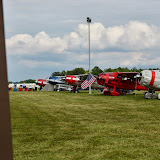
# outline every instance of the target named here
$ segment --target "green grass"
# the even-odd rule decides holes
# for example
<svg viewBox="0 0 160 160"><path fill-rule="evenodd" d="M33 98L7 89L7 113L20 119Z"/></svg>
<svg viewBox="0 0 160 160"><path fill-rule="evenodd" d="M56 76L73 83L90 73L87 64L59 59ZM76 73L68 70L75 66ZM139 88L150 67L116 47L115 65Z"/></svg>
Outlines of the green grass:
<svg viewBox="0 0 160 160"><path fill-rule="evenodd" d="M142 92L137 92L136 96L134 95L130 95L115 97L101 95L99 92L95 92L91 95L85 92L83 92L76 94L68 92L10 92L10 102L11 112L12 130L14 157L15 160L160 160L160 102L158 99L150 100L146 100L142 94Z"/></svg>

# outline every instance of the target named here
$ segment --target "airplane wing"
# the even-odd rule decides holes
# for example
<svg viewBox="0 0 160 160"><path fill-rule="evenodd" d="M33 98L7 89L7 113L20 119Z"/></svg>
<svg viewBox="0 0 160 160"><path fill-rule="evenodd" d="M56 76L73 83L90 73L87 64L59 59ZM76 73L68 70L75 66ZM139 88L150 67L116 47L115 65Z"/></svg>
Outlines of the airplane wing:
<svg viewBox="0 0 160 160"><path fill-rule="evenodd" d="M46 80L47 82L54 81L54 82L57 81L58 83L58 80L60 84L61 82L59 81L65 82L66 76L51 76L47 79Z"/></svg>
<svg viewBox="0 0 160 160"><path fill-rule="evenodd" d="M88 74L83 74L79 75L73 75L77 77L82 81L83 81L87 78ZM93 75L95 77L98 75Z"/></svg>
<svg viewBox="0 0 160 160"><path fill-rule="evenodd" d="M86 79L88 75L89 74L82 74L80 75L72 75L70 76L75 76L79 78L80 79L86 78L84 79ZM57 77L63 81L65 81L66 77L67 76L54 76Z"/></svg>
<svg viewBox="0 0 160 160"><path fill-rule="evenodd" d="M69 88L73 88L73 86L65 84L56 84L56 87L60 89L63 88L65 89Z"/></svg>
<svg viewBox="0 0 160 160"><path fill-rule="evenodd" d="M121 78L126 78L135 79L135 76L140 73L136 72L118 72L118 76L116 77Z"/></svg>
<svg viewBox="0 0 160 160"><path fill-rule="evenodd" d="M79 75L67 75L67 78L72 77L76 78L77 77L79 81L83 81L87 78L88 74L83 74ZM66 79L66 78L65 77L65 79Z"/></svg>

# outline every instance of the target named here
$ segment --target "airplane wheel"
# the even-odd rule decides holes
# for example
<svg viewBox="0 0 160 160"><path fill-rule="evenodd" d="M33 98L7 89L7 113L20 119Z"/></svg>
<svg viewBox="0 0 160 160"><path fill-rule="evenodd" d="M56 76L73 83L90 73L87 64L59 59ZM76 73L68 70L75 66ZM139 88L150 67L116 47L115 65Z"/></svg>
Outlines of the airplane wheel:
<svg viewBox="0 0 160 160"><path fill-rule="evenodd" d="M146 98L144 99L151 99L151 93L147 92L146 92L144 97Z"/></svg>
<svg viewBox="0 0 160 160"><path fill-rule="evenodd" d="M156 93L151 93L147 92L146 94L145 92L145 99L156 99L157 97Z"/></svg>

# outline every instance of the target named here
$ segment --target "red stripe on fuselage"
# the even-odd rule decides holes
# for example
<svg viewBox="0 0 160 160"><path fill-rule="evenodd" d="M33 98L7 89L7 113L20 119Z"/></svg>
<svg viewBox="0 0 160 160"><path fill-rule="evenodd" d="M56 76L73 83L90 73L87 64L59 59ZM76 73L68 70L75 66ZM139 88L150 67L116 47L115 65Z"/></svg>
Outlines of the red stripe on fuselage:
<svg viewBox="0 0 160 160"><path fill-rule="evenodd" d="M155 71L151 71L152 73L152 77L149 85L152 86L153 86L155 79Z"/></svg>

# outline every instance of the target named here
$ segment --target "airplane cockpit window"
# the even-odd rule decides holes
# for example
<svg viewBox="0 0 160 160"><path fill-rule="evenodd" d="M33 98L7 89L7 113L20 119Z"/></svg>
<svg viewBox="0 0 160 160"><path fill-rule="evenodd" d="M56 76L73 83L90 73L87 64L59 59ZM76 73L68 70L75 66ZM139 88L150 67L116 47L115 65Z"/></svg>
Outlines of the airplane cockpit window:
<svg viewBox="0 0 160 160"><path fill-rule="evenodd" d="M57 77L51 77L48 79L59 80L59 78Z"/></svg>
<svg viewBox="0 0 160 160"><path fill-rule="evenodd" d="M56 76L55 80L59 80L58 76L57 78Z"/></svg>

